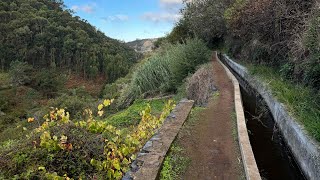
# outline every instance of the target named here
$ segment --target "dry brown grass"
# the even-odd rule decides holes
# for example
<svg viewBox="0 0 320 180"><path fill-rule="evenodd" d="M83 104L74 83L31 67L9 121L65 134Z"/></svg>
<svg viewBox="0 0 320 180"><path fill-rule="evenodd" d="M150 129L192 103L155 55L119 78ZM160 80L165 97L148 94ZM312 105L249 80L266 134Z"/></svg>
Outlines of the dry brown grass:
<svg viewBox="0 0 320 180"><path fill-rule="evenodd" d="M187 83L186 88L187 98L195 101L196 105L203 106L205 106L208 102L208 100L216 89L214 85L212 64L206 64L197 70L191 77L187 79Z"/></svg>
<svg viewBox="0 0 320 180"><path fill-rule="evenodd" d="M72 74L71 74L66 82L65 86L66 86L67 89L70 89L78 87L84 87L84 88L89 94L93 96L97 96L99 95L101 90L105 84L106 80L107 79L103 76L100 76L93 80L91 79L86 79L78 75Z"/></svg>

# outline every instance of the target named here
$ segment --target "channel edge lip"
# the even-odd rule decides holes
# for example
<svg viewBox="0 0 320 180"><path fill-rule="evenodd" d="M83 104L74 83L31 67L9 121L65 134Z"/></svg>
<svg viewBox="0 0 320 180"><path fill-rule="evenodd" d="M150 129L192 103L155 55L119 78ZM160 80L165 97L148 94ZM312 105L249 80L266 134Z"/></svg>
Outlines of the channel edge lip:
<svg viewBox="0 0 320 180"><path fill-rule="evenodd" d="M237 125L239 143L241 155L243 162L243 164L247 180L261 180L261 178L257 165L252 149L249 138L246 123L246 119L245 119L243 107L241 95L239 82L236 78L226 66L222 63L221 58L217 58L225 70L229 78L232 82L234 87L234 96L235 106ZM215 56L217 56L217 52L214 52Z"/></svg>
<svg viewBox="0 0 320 180"><path fill-rule="evenodd" d="M242 86L241 88L242 96L246 119L248 119L247 124L248 130L252 133L249 133L250 140L257 163L259 169L262 177L269 179L305 179L305 175L303 173L300 169L293 155L284 140L281 132L278 128L271 114L269 109L266 105L261 96L254 92L247 92ZM260 110L264 111L265 109L265 114L258 120ZM260 171L263 169L263 172Z"/></svg>
<svg viewBox="0 0 320 180"><path fill-rule="evenodd" d="M315 180L320 179L320 143L319 143L305 131L304 127L287 112L285 107L283 103L278 102L269 89L266 85L260 82L255 78L249 74L247 69L239 64L231 60L227 55L223 54L221 56L225 64L229 66L234 72L242 77L255 89L256 89L266 102L275 120L278 124L280 129L284 132L285 139L291 151L298 163L305 176L306 179Z"/></svg>

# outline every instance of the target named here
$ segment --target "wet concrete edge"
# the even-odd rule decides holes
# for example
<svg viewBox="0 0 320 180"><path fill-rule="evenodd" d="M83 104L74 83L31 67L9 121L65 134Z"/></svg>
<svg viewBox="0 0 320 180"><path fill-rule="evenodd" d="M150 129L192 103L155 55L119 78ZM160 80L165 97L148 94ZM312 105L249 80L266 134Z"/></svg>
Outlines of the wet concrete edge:
<svg viewBox="0 0 320 180"><path fill-rule="evenodd" d="M282 133L287 144L292 152L298 163L300 167L308 179L313 180L320 179L320 146L318 142L310 136L308 134L302 125L297 122L292 116L290 116L285 107L282 103L278 102L266 85L261 82L249 74L246 68L238 64L233 61L227 56L223 54L223 61L235 72L241 77L248 82L250 86L256 90L262 97L266 102L272 114Z"/></svg>

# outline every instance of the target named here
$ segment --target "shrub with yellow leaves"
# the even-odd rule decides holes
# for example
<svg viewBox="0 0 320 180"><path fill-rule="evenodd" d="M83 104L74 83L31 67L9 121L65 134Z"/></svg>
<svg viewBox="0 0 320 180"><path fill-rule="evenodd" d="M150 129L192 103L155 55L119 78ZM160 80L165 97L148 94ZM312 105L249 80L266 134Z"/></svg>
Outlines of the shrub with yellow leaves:
<svg viewBox="0 0 320 180"><path fill-rule="evenodd" d="M148 104L146 108L140 113L141 117L140 123L136 126L131 127L129 132L127 129L119 129L103 121L96 120L91 109L86 109L84 113L88 119L74 122L70 120L69 113L62 109L53 109L49 114L44 116L45 121L37 128L33 132L33 138L31 142L33 151L35 151L29 155L39 157L33 154L41 152L46 154L40 156L47 157L39 165L28 170L29 174L22 173L20 177L28 179L35 176L53 179L69 179L68 174L72 178L88 178L88 175L93 178L100 179L121 179L124 173L129 170L130 163L136 158L136 154L146 141L153 135L155 130L160 127L166 117L174 107L174 101L169 100L165 105L160 116L153 116L151 106ZM97 106L98 110L97 116L102 116L104 113L104 109L111 105L114 100L105 100ZM76 161L75 165L71 165L69 158L80 158L78 159L72 159L72 162ZM55 163L60 163L58 164L65 167L62 169L58 169ZM89 150L98 146L102 148L90 152ZM29 118L28 122L32 123L35 118ZM79 166L86 167L85 169L78 168ZM82 139L87 138L89 134L91 139ZM80 134L86 134L82 137ZM78 164L84 162L84 165Z"/></svg>

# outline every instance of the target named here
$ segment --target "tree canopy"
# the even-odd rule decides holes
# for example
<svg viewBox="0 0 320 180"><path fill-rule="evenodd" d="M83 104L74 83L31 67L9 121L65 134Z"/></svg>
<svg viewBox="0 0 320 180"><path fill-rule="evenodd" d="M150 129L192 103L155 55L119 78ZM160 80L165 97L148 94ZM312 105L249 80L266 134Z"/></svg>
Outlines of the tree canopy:
<svg viewBox="0 0 320 180"><path fill-rule="evenodd" d="M72 11L65 8L62 0L2 0L0 3L0 68L5 71L10 67L10 63L14 61L19 61L26 62L36 68L55 68L72 70L86 77L94 77L100 74L105 74L112 81L121 76L126 75L128 68L138 59L138 54L121 42L108 37L84 20L77 16L74 16Z"/></svg>

